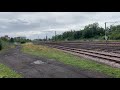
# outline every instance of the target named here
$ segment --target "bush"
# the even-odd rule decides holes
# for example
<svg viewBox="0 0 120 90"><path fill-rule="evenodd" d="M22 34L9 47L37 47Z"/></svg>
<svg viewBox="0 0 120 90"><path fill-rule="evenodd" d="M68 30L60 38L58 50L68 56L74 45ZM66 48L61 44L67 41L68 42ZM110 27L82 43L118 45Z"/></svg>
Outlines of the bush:
<svg viewBox="0 0 120 90"><path fill-rule="evenodd" d="M2 42L0 40L0 50L2 50Z"/></svg>
<svg viewBox="0 0 120 90"><path fill-rule="evenodd" d="M12 43L14 43L14 38L11 38L10 41Z"/></svg>
<svg viewBox="0 0 120 90"><path fill-rule="evenodd" d="M25 41L21 41L21 44L27 43Z"/></svg>
<svg viewBox="0 0 120 90"><path fill-rule="evenodd" d="M115 32L110 35L110 39L115 40L120 40L120 33L119 32Z"/></svg>

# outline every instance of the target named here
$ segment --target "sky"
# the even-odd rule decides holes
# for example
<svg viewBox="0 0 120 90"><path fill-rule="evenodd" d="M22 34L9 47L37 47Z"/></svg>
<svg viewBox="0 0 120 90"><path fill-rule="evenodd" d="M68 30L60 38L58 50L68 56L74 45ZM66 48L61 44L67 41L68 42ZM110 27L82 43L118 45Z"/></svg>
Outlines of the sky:
<svg viewBox="0 0 120 90"><path fill-rule="evenodd" d="M98 22L100 26L104 28L104 23L107 22L111 22L120 21L120 12L0 12L0 37L6 35L10 36L11 37L24 36L30 39L33 39L42 38L42 39L46 37L46 34L50 39L54 34L56 30L57 35L58 34L60 34L64 32L64 31L68 31L72 29L77 30L83 29L85 25L91 24L97 22ZM108 26L111 24L107 24ZM119 25L120 23L120 22L118 23Z"/></svg>

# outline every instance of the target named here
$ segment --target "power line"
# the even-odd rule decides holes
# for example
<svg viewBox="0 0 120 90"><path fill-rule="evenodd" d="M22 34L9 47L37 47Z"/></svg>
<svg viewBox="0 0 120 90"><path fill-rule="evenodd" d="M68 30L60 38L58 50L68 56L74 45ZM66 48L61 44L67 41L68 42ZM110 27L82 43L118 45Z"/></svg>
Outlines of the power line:
<svg viewBox="0 0 120 90"><path fill-rule="evenodd" d="M108 23L119 23L120 21L116 21L114 22L105 22Z"/></svg>

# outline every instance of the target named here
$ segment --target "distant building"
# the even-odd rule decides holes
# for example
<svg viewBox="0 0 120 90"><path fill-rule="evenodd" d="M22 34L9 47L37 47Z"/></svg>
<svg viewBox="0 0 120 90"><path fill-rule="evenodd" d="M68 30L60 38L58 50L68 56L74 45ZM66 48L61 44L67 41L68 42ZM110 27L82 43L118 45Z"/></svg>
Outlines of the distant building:
<svg viewBox="0 0 120 90"><path fill-rule="evenodd" d="M3 39L10 40L10 37L7 35L4 36L0 38Z"/></svg>
<svg viewBox="0 0 120 90"><path fill-rule="evenodd" d="M5 38L8 40L10 40L10 37L7 35L5 35Z"/></svg>
<svg viewBox="0 0 120 90"><path fill-rule="evenodd" d="M15 39L19 40L24 39L26 39L26 37L15 37Z"/></svg>

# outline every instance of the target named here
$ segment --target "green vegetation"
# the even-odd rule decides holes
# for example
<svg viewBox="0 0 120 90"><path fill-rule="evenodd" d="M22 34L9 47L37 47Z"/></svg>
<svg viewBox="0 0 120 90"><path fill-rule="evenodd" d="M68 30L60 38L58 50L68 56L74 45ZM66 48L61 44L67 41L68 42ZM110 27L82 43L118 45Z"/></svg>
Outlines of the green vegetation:
<svg viewBox="0 0 120 90"><path fill-rule="evenodd" d="M94 24L90 24L84 27L84 29L81 29L78 31L73 30L65 32L64 33L60 35L56 35L56 37L54 36L53 35L52 40L55 40L55 37L58 41L65 40L90 40L95 39L104 40L105 39L104 34L105 36L105 29L101 27L100 27L98 23L92 23ZM110 28L107 28L107 32L106 33L110 41L111 40L120 40L120 25L115 25L117 26L110 26Z"/></svg>
<svg viewBox="0 0 120 90"><path fill-rule="evenodd" d="M8 39L5 37L1 37L0 40L0 50L5 49L7 49L12 47L16 44L15 43L19 44L17 43L23 44L27 42L31 42L31 40L27 39L24 37L17 37Z"/></svg>
<svg viewBox="0 0 120 90"><path fill-rule="evenodd" d="M118 26L111 26L109 31L108 34L109 38L113 40L120 40L120 25L116 25Z"/></svg>
<svg viewBox="0 0 120 90"><path fill-rule="evenodd" d="M16 38L12 38L14 39L10 41L12 41L23 44L27 42L31 42L31 40L30 39L26 39L26 37L14 37Z"/></svg>
<svg viewBox="0 0 120 90"><path fill-rule="evenodd" d="M0 64L0 78L22 78L22 75L18 74L17 73L6 66L2 64Z"/></svg>
<svg viewBox="0 0 120 90"><path fill-rule="evenodd" d="M0 50L5 49L7 49L13 47L13 44L8 41L6 41L2 39L0 39Z"/></svg>
<svg viewBox="0 0 120 90"><path fill-rule="evenodd" d="M2 50L2 42L0 40L0 50Z"/></svg>
<svg viewBox="0 0 120 90"><path fill-rule="evenodd" d="M21 75L17 74L17 73L6 66L2 64L0 64L0 78L18 78L23 77ZM14 47L13 40L14 39L11 39L9 40L3 37L1 38L0 39L0 53L5 51L10 48L13 48ZM2 51L1 52L1 50L2 50Z"/></svg>
<svg viewBox="0 0 120 90"><path fill-rule="evenodd" d="M14 38L11 38L10 41L12 43L14 43Z"/></svg>
<svg viewBox="0 0 120 90"><path fill-rule="evenodd" d="M26 44L23 44L22 47L23 47L22 50L25 54L26 53L33 55L40 56L52 59L54 59L61 62L65 64L67 64L77 67L93 71L101 72L105 74L112 76L110 77L120 78L120 69L111 67L106 65L102 64L86 59L82 58L66 53L65 53L61 51L56 49L50 48L44 46L38 45L34 45L30 43Z"/></svg>
<svg viewBox="0 0 120 90"><path fill-rule="evenodd" d="M22 76L18 74L6 66L2 64L0 64L0 78L20 78ZM10 42L7 40L2 38L1 40L0 38L0 53L2 49L2 53L4 51L7 51L5 50L13 47L15 46Z"/></svg>

